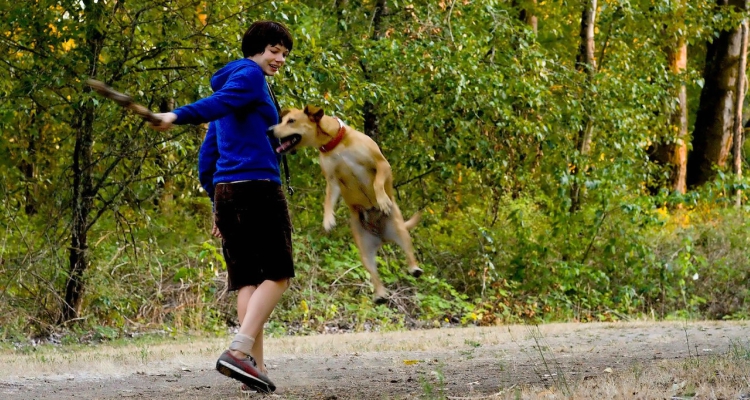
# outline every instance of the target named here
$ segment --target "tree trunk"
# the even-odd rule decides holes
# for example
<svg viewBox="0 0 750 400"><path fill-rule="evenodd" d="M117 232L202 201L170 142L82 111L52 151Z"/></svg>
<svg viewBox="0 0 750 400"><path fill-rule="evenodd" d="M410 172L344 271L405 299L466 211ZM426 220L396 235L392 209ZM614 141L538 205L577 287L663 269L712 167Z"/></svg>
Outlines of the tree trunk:
<svg viewBox="0 0 750 400"><path fill-rule="evenodd" d="M702 89L693 133L692 150L689 155L687 174L687 185L693 187L704 184L714 178L714 167L724 168L730 151L734 123L736 90L741 49L741 32L739 26L734 29L721 32L718 38L708 44L704 74L704 85ZM717 0L718 8L733 7L739 11L747 11L747 0Z"/></svg>
<svg viewBox="0 0 750 400"><path fill-rule="evenodd" d="M537 18L533 12L538 0L512 0L513 7L518 10L518 19L524 23L537 35ZM528 150L521 152L518 158L517 168L521 168L526 157L531 155L532 150L534 152L533 159L529 172L533 175L540 165L543 154L543 150L542 145L544 141L532 136L527 140L529 141ZM528 121L535 115L537 110L524 105L515 100L512 105L514 113L520 117ZM510 173L513 182L511 185L511 197L516 200L521 194L526 187L518 181L520 176L514 173ZM515 35L511 39L512 47L521 49L521 41L526 39ZM503 134L511 134L507 132Z"/></svg>
<svg viewBox="0 0 750 400"><path fill-rule="evenodd" d="M35 183L36 175L37 143L38 135L34 134L36 122L36 112L31 114L31 119L28 125L29 136L27 150L27 159L22 160L19 167L23 174L25 179L25 203L24 210L27 215L31 216L37 214L37 184ZM39 130L39 135L41 135L41 130Z"/></svg>
<svg viewBox="0 0 750 400"><path fill-rule="evenodd" d="M80 107L76 125L73 127L76 133L76 140L74 149L72 170L73 174L72 218L71 245L69 251L69 268L62 311L62 322L66 322L79 317L85 287L84 274L88 265L88 248L87 237L89 226L89 219L93 206L92 154L93 138L94 106L92 102L87 101ZM86 40L90 76L95 77L97 72L97 64L104 40L103 34L92 26ZM86 17L86 23L96 25L102 16L102 2L84 1ZM85 88L85 92L90 92L90 88Z"/></svg>
<svg viewBox="0 0 750 400"><path fill-rule="evenodd" d="M668 146L669 150L669 161L672 166L672 170L670 176L670 182L672 190L682 193L686 193L687 157L687 144L688 136L687 127L688 121L686 84L681 84L678 90L678 97L679 103L677 108L671 116L671 125L677 128L677 136L676 141ZM677 46L677 50L674 54L670 54L670 63L672 71L677 74L684 72L687 65L687 45L684 38L680 38Z"/></svg>
<svg viewBox="0 0 750 400"><path fill-rule="evenodd" d="M519 9L519 19L527 24L532 30L536 35L538 31L538 26L537 17L530 8L523 7L520 3L519 5L519 0L513 0L513 6ZM537 0L529 0L534 6L537 4Z"/></svg>
<svg viewBox="0 0 750 400"><path fill-rule="evenodd" d="M63 308L63 322L79 317L84 288L83 275L87 267L88 261L87 245L88 219L93 203L92 188L91 159L93 139L93 104L88 101L81 111L80 122L76 132L76 140L73 158L73 192L71 245L69 253L69 274L66 286L65 298L65 304Z"/></svg>
<svg viewBox="0 0 750 400"><path fill-rule="evenodd" d="M597 0L589 0L582 13L581 21L579 54L577 54L576 65L577 70L584 72L586 76L585 80L586 84L584 100L584 105L591 101L589 88L593 83L594 76L596 69L594 33L595 35L595 22L597 6ZM579 163L589 152L593 134L593 123L590 112L585 112L583 118L583 127L578 134L576 146L579 156ZM580 207L581 186L579 182L580 174L584 173L583 169L581 165L574 165L573 174L578 176L571 189L571 212L577 211Z"/></svg>
<svg viewBox="0 0 750 400"><path fill-rule="evenodd" d="M373 40L378 40L383 37L382 26L382 20L383 16L387 14L386 5L386 0L377 0L373 14L372 24L373 30L371 38Z"/></svg>
<svg viewBox="0 0 750 400"><path fill-rule="evenodd" d="M166 173L162 175L162 179L157 181L156 185L158 195L154 197L154 205L160 208L161 212L165 214L171 212L171 205L174 199L173 192L173 180L171 176ZM163 113L173 111L175 102L173 98L163 98L159 105L159 112ZM168 168L168 156L164 154L160 154L156 158L155 162L160 171L166 171Z"/></svg>
<svg viewBox="0 0 750 400"><path fill-rule="evenodd" d="M379 123L375 106L368 98L363 107L364 133L373 138L377 138L379 134ZM372 24L373 30L370 40L377 41L383 36L382 27L382 19L386 12L386 0L377 0L373 14ZM364 74L366 80L369 81L371 80L369 69L366 65L361 64Z"/></svg>
<svg viewBox="0 0 750 400"><path fill-rule="evenodd" d="M733 138L733 171L738 181L742 178L742 146L744 142L743 133L742 114L745 95L745 90L747 51L747 44L748 34L747 21L743 20L741 24L741 48L736 93L734 129ZM736 206L741 207L742 192L741 188L736 190Z"/></svg>
<svg viewBox="0 0 750 400"><path fill-rule="evenodd" d="M675 131L674 138L667 143L659 143L655 145L654 156L655 160L670 167L669 189L685 194L686 190L687 162L687 143L688 137L687 126L688 122L686 85L682 82L677 90L676 95L678 99L677 107L670 117L670 128ZM666 49L667 56L671 72L676 75L683 73L687 65L687 44L684 36L679 36L674 44ZM684 20L682 14L687 3L683 0L681 1L677 15L680 20L675 22L681 27L672 31L677 31L684 28Z"/></svg>

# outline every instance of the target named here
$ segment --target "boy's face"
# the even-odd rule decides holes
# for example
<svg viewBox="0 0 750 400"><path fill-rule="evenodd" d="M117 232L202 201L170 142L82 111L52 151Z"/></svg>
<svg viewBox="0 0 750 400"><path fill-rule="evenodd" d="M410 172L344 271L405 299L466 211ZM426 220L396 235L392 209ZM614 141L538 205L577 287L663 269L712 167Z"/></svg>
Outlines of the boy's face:
<svg viewBox="0 0 750 400"><path fill-rule="evenodd" d="M289 53L288 49L284 46L280 44L274 45L267 45L264 51L250 57L249 58L261 67L265 75L270 76L274 76L285 62L285 60Z"/></svg>

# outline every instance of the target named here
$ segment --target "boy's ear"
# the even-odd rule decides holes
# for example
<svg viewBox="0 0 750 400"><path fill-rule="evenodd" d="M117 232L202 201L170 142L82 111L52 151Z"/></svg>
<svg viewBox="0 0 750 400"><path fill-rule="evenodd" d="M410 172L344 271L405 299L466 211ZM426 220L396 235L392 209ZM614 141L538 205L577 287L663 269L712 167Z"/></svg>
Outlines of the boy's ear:
<svg viewBox="0 0 750 400"><path fill-rule="evenodd" d="M310 119L312 121L316 123L320 121L324 115L324 111L322 108L312 105L306 105L304 111L304 112Z"/></svg>
<svg viewBox="0 0 750 400"><path fill-rule="evenodd" d="M291 109L285 108L283 110L282 108L279 118L281 119L290 112L291 112Z"/></svg>

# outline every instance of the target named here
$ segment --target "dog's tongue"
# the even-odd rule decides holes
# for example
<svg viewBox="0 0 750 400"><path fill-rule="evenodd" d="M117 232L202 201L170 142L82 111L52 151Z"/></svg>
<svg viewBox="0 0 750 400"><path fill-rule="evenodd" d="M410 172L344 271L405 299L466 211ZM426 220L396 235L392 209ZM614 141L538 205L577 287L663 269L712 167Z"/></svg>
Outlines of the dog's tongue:
<svg viewBox="0 0 750 400"><path fill-rule="evenodd" d="M291 144L291 142L284 142L280 144L281 145L274 150L278 153L281 153L288 148Z"/></svg>

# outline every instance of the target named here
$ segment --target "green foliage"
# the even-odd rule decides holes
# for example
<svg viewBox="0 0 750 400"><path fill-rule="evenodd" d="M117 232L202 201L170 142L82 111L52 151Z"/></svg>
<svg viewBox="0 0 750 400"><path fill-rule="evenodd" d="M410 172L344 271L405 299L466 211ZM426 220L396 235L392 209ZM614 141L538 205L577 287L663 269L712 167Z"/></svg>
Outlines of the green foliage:
<svg viewBox="0 0 750 400"><path fill-rule="evenodd" d="M220 242L210 237L211 207L198 185L195 165L203 128L185 127L166 134L146 129L142 122L81 85L88 76L104 80L154 109L182 105L210 94L209 75L225 62L238 57L241 35L250 22L262 18L279 19L292 29L296 44L283 72L271 81L284 108L318 104L361 131L374 115L377 141L393 168L398 201L405 215L421 210L424 218L412 235L426 275L416 280L407 275L401 250L386 246L378 260L382 278L392 295L388 306L373 306L369 281L344 222L348 213L341 205L336 215L340 226L328 235L322 228L323 181L314 148L290 158L295 195L291 199L297 276L267 328L272 333L310 333L342 329L369 330L464 324L564 320L613 320L634 315L745 318L750 292L739 284L748 278L745 209L732 209L734 189L747 189L747 182L719 172L717 180L684 196L665 190L666 169L649 162L648 145L675 140L669 117L677 104L673 88L686 83L692 115L698 103L705 46L722 29L736 25L741 15L700 3L679 12L672 3L608 2L600 4L596 37L598 69L591 84L576 68L581 4L540 2L534 9L540 20L537 35L515 15L520 11L507 2L387 2L386 13L378 15L373 1L356 1L331 12L329 2L274 1L251 7L240 1L213 2L137 0L126 2L18 2L0 13L0 99L0 232L0 304L11 311L0 317L0 339L56 332L70 268L71 227L76 217L75 160L86 116L92 117L91 164L82 168L91 174L86 283L81 319L62 327L103 340L117 339L132 330L164 329L220 331L237 323L231 294L227 293ZM665 48L683 34L691 45L687 72L676 75L669 70ZM579 155L576 138L589 117L595 126L591 152ZM585 188L579 212L570 213L570 192L575 185ZM574 164L586 173L573 173Z"/></svg>

